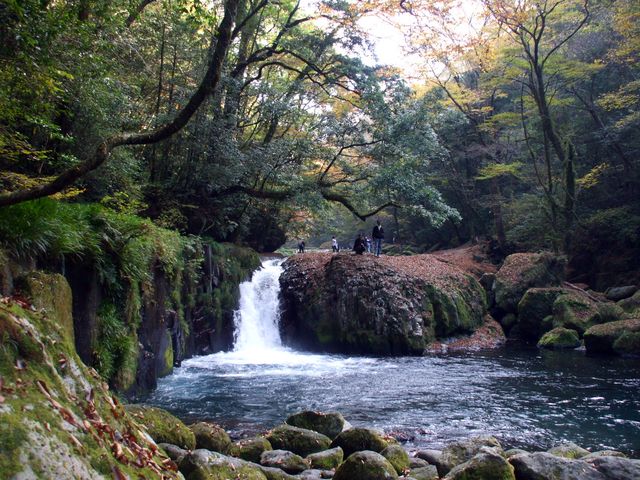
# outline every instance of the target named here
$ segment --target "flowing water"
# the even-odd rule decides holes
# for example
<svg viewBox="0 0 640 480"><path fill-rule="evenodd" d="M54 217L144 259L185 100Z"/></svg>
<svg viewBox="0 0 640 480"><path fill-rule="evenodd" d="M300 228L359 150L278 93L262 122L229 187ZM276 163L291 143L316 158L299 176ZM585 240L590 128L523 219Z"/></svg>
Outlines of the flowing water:
<svg viewBox="0 0 640 480"><path fill-rule="evenodd" d="M280 260L266 260L250 281L242 284L240 308L236 314L235 347L233 351L194 358L186 361L168 377L162 379L148 402L167 409L186 420L213 420L237 435L257 433L283 422L289 414L302 410L339 411L354 425L375 427L406 437L409 446L438 448L450 441L478 434L494 434L508 447L547 448L563 440L570 440L591 449L615 448L640 456L640 360L616 358L590 358L580 351L562 352L540 351L517 344L492 352L420 357L375 358L312 354L293 351L282 346L278 332L278 303Z"/></svg>

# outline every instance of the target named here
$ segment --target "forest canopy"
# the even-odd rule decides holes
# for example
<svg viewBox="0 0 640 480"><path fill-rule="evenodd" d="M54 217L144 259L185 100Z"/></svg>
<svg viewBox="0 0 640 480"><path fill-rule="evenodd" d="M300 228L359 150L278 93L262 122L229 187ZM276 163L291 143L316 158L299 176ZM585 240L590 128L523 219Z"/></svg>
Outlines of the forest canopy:
<svg viewBox="0 0 640 480"><path fill-rule="evenodd" d="M318 233L350 235L372 216L382 217L392 238L419 251L458 244L484 236L493 237L499 251L552 249L580 259L604 248L627 252L637 247L640 234L639 175L640 80L640 5L634 0L317 1L218 0L4 0L0 10L0 209L50 195L64 202L98 202L111 209L143 215L166 227L274 250L288 237ZM375 63L376 33L367 31L363 19L374 17L404 34L407 61L388 66Z"/></svg>

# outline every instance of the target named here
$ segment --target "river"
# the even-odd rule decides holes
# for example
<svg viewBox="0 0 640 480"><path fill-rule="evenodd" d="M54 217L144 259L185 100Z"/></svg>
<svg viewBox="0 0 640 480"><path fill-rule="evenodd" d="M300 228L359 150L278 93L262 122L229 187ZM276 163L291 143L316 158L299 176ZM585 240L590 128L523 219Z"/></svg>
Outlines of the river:
<svg viewBox="0 0 640 480"><path fill-rule="evenodd" d="M205 419L219 423L236 436L260 432L282 423L287 416L300 410L339 411L354 425L375 427L402 437L409 448L420 447L439 448L448 442L478 434L493 434L507 447L545 449L566 439L590 449L617 449L636 456L640 456L640 360L609 357L587 357L583 351L553 352L511 343L499 350L463 354L414 357L377 358L313 354L293 351L282 346L278 332L278 303L280 260L266 260L250 281L242 284L240 306L236 314L235 347L233 351L198 357L186 361L169 376L162 379L147 403L166 408L187 421Z"/></svg>

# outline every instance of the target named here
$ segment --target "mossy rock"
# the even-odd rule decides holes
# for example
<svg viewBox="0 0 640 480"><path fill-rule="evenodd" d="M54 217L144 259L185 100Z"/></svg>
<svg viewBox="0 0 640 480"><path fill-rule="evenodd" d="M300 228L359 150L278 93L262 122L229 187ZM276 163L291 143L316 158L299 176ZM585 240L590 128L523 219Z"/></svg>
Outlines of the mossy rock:
<svg viewBox="0 0 640 480"><path fill-rule="evenodd" d="M379 453L386 458L393 466L396 471L399 475L403 474L410 466L410 462L409 457L406 451L399 445L390 445Z"/></svg>
<svg viewBox="0 0 640 480"><path fill-rule="evenodd" d="M471 459L483 449L488 447L495 449L498 454L503 450L498 440L491 436L479 436L451 443L442 450L442 454L437 465L438 471L441 476L444 476L456 466L461 464Z"/></svg>
<svg viewBox="0 0 640 480"><path fill-rule="evenodd" d="M446 480L516 480L513 467L499 454L494 452L486 451L476 455L466 462L455 467L443 478Z"/></svg>
<svg viewBox="0 0 640 480"><path fill-rule="evenodd" d="M304 411L287 417L286 423L293 426L318 432L332 439L343 431L346 422L343 416L337 412L326 412Z"/></svg>
<svg viewBox="0 0 640 480"><path fill-rule="evenodd" d="M559 327L545 333L536 345L541 348L556 349L573 349L579 347L581 343L578 333L575 330Z"/></svg>
<svg viewBox="0 0 640 480"><path fill-rule="evenodd" d="M194 433L196 444L196 448L217 452L224 454L228 454L231 450L233 444L227 432L221 427L215 424L207 422L200 422L189 426L189 429Z"/></svg>
<svg viewBox="0 0 640 480"><path fill-rule="evenodd" d="M182 460L180 467L181 471L185 476L187 480L267 480L267 478L258 465L254 465L247 462L203 449L199 449L191 452Z"/></svg>
<svg viewBox="0 0 640 480"><path fill-rule="evenodd" d="M262 437L253 437L255 438L244 439L236 442L232 450L233 455L250 462L259 463L262 453L273 449L272 446L268 440Z"/></svg>
<svg viewBox="0 0 640 480"><path fill-rule="evenodd" d="M589 328L601 322L597 304L586 296L577 292L566 292L555 300L553 307L554 327L562 327L575 330L581 335Z"/></svg>
<svg viewBox="0 0 640 480"><path fill-rule="evenodd" d="M416 468L411 469L410 476L416 480L437 480L440 478L437 469L435 465L427 465L427 466Z"/></svg>
<svg viewBox="0 0 640 480"><path fill-rule="evenodd" d="M180 420L165 410L155 407L134 404L125 406L127 411L142 424L146 427L148 434L158 443L168 443L189 450L196 448L196 440L192 431Z"/></svg>
<svg viewBox="0 0 640 480"><path fill-rule="evenodd" d="M517 324L518 320L517 315L513 313L508 313L502 317L499 322L500 324L503 328L505 332L508 332Z"/></svg>
<svg viewBox="0 0 640 480"><path fill-rule="evenodd" d="M288 450L304 457L310 454L329 449L332 441L326 436L320 433L284 424L275 428L268 433L266 437L274 449Z"/></svg>
<svg viewBox="0 0 640 480"><path fill-rule="evenodd" d="M586 461L596 458L606 456L610 456L626 458L627 456L623 453L618 451L612 450L601 450L599 451L591 452L581 458L581 460Z"/></svg>
<svg viewBox="0 0 640 480"><path fill-rule="evenodd" d="M183 459L190 453L186 450L174 445L166 443L159 443L158 446L166 453L168 457L179 466Z"/></svg>
<svg viewBox="0 0 640 480"><path fill-rule="evenodd" d="M0 374L3 383L2 400L0 404L0 478L37 478L41 479L90 478L113 478L115 465L126 478L158 478L162 476L176 480L181 476L170 469L174 464L162 464L166 457L155 453L158 449L137 418L127 412L95 371L82 363L63 328L51 328L52 311L29 310L9 298L0 304ZM85 428L83 419L97 419L101 428ZM118 432L121 454L113 447L113 432ZM137 464L138 453L153 463Z"/></svg>
<svg viewBox="0 0 640 480"><path fill-rule="evenodd" d="M344 461L344 453L341 447L337 447L327 450L309 455L305 458L310 462L311 468L325 470L330 470L339 466Z"/></svg>
<svg viewBox="0 0 640 480"><path fill-rule="evenodd" d="M617 338L613 344L613 351L619 355L632 356L640 356L640 332L631 332L625 331Z"/></svg>
<svg viewBox="0 0 640 480"><path fill-rule="evenodd" d="M632 317L636 316L640 317L640 290L631 297L623 300L618 301L617 304L622 310Z"/></svg>
<svg viewBox="0 0 640 480"><path fill-rule="evenodd" d="M557 456L569 459L578 459L583 457L589 454L590 452L583 448L572 442L566 442L559 445L553 447L546 452L556 456Z"/></svg>
<svg viewBox="0 0 640 480"><path fill-rule="evenodd" d="M297 454L283 450L270 450L262 453L260 461L260 464L267 467L279 468L287 473L294 474L300 473L310 468L310 463Z"/></svg>
<svg viewBox="0 0 640 480"><path fill-rule="evenodd" d="M349 456L336 471L333 480L396 480L398 476L394 468L388 460L378 453L371 451L359 451Z"/></svg>
<svg viewBox="0 0 640 480"><path fill-rule="evenodd" d="M562 282L566 259L547 252L543 253L517 253L508 256L496 275L494 286L496 305L505 312L516 312L519 303L526 291L533 288L557 286Z"/></svg>
<svg viewBox="0 0 640 480"><path fill-rule="evenodd" d="M517 307L518 313L518 324L520 328L520 334L525 338L532 340L538 340L543 333L552 327L546 325L545 318L551 316L553 312L553 305L557 298L563 294L565 290L561 288L531 288L525 292Z"/></svg>
<svg viewBox="0 0 640 480"><path fill-rule="evenodd" d="M584 336L585 346L588 353L617 353L613 346L616 342L623 334L637 334L640 330L640 318L636 318L602 324L594 326L587 330ZM622 340L618 347L623 349L628 348L627 345L632 344L636 336L634 335L628 340Z"/></svg>
<svg viewBox="0 0 640 480"><path fill-rule="evenodd" d="M390 443L378 432L374 430L365 428L353 428L343 432L336 437L331 444L331 448L340 447L343 449L345 456L349 457L352 454L359 451L372 451L378 453L383 451Z"/></svg>
<svg viewBox="0 0 640 480"><path fill-rule="evenodd" d="M69 345L74 345L74 328L72 308L72 291L65 277L59 274L49 274L38 271L30 272L19 281L24 285L27 294L33 303L34 307L44 310L46 316L50 321L50 328L61 328L65 338L69 343Z"/></svg>

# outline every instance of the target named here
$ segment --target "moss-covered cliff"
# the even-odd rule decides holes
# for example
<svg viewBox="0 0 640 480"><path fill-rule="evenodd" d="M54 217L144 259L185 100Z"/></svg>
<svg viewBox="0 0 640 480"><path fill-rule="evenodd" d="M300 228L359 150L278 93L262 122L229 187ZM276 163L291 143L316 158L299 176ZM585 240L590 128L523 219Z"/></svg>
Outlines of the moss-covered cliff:
<svg viewBox="0 0 640 480"><path fill-rule="evenodd" d="M0 291L3 295L45 293L52 288L50 282L69 281L69 297L73 299L70 311L60 315L70 332L74 330L76 350L85 364L92 366L116 389L129 395L141 394L154 388L158 377L168 374L183 359L196 353L206 353L231 347L233 327L233 312L238 300L238 286L259 264L259 257L252 250L199 237L187 236L157 226L150 220L97 205L68 204L43 199L0 210ZM39 278L38 270L61 273L60 277Z"/></svg>
<svg viewBox="0 0 640 480"><path fill-rule="evenodd" d="M34 288L32 301L4 297L0 304L0 479L20 478L41 479L64 478L88 479L117 478L169 479L182 477L175 471L177 467L161 452L136 421L123 408L108 386L94 369L86 367L75 352L73 336L69 330L68 315L71 309L71 299L68 285L61 276L39 274L36 279L44 288Z"/></svg>

